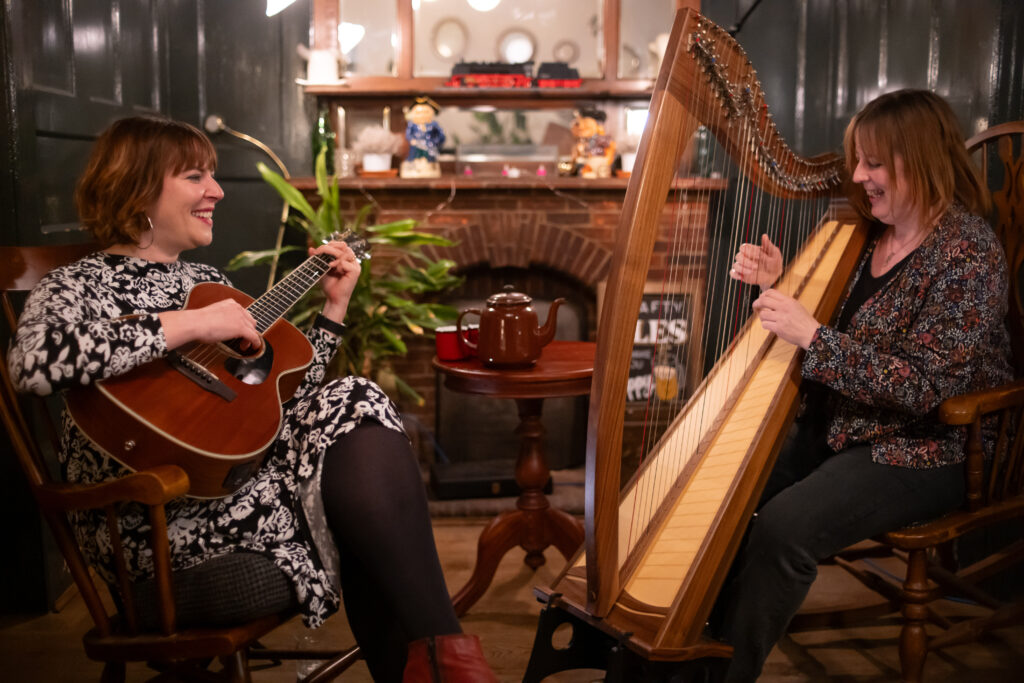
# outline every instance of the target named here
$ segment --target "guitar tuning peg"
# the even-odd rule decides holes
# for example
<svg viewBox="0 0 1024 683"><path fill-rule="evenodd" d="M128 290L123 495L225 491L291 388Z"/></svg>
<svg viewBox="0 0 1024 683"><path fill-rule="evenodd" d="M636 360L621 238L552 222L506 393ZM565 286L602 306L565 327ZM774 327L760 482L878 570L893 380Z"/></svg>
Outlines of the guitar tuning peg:
<svg viewBox="0 0 1024 683"><path fill-rule="evenodd" d="M332 233L330 240L324 240L324 244L330 241L341 241L348 245L352 250L354 254L359 261L364 261L370 258L370 244L366 238L350 230L345 230L344 232L338 233L339 232Z"/></svg>

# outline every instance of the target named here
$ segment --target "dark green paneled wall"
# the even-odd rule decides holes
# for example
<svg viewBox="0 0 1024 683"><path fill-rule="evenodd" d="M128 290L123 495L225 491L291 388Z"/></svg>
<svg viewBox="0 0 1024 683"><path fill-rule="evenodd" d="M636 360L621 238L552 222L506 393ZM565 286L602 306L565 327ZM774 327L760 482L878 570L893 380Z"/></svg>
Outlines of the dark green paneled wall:
<svg viewBox="0 0 1024 683"><path fill-rule="evenodd" d="M308 135L314 104L293 81L304 72L295 47L309 41L310 0L301 0L275 18L264 17L262 0L9 0L1 6L0 49L3 89L0 123L3 160L0 164L0 242L30 244L81 240L70 195L94 136L113 119L138 112L161 112L201 126L207 114L220 114L231 128L253 135L272 147L297 176L309 173ZM781 131L797 150L809 155L837 147L848 116L879 91L903 86L932 87L952 101L968 132L1002 121L1024 117L1024 89L1022 85L1024 5L1020 0L763 0L737 35L760 74ZM214 138L220 158L218 175L227 195L217 210L215 245L189 256L221 266L239 250L270 248L276 234L280 203L254 172L264 155L243 142L222 134ZM40 596L16 589L21 603L45 604L57 589L35 565L43 554L39 524L25 524L0 578L0 585L29 588L28 577L35 577ZM754 0L704 0L704 12L723 26L732 26ZM232 275L238 287L254 295L264 291L266 272L252 271ZM0 517L22 517L26 501L2 489Z"/></svg>
<svg viewBox="0 0 1024 683"><path fill-rule="evenodd" d="M931 88L951 101L968 136L992 124L1024 117L1021 68L1024 63L1021 41L1024 30L1024 4L1018 0L762 0L750 14L737 36L759 74L781 133L800 154L816 154L839 146L847 120L876 94L903 87ZM752 0L703 0L703 12L722 26L733 26L752 4Z"/></svg>

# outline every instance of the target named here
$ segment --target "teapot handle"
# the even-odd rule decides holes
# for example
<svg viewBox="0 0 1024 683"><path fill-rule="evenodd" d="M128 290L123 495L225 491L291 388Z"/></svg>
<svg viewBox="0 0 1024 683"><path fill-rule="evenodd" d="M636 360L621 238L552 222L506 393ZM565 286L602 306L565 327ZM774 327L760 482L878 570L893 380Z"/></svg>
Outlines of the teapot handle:
<svg viewBox="0 0 1024 683"><path fill-rule="evenodd" d="M457 337L459 341L475 351L477 348L477 344L471 341L468 336L463 334L463 328L461 323L464 316L471 313L481 317L481 311L478 309L471 309L473 308L461 311L456 322L456 329Z"/></svg>

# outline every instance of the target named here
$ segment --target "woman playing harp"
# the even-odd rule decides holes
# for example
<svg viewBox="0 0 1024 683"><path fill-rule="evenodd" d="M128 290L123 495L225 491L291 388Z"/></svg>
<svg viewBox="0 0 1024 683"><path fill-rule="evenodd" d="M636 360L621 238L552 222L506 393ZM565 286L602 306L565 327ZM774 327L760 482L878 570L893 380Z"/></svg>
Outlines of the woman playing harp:
<svg viewBox="0 0 1024 683"><path fill-rule="evenodd" d="M940 424L934 410L947 397L1000 384L1011 378L1005 317L1008 287L1004 254L997 237L981 217L987 212L988 194L970 162L954 115L946 101L927 91L903 90L878 97L853 118L844 135L845 156L856 187L851 202L875 225L834 326L822 325L795 300L772 287L782 267L778 251L766 237L760 245L742 244L729 275L764 289L753 308L765 329L806 350L801 369L805 381L802 409L783 447L712 615L714 634L735 648L724 680L756 680L774 643L782 636L816 576L817 562L852 544L903 526L940 516L964 503L964 430Z"/></svg>

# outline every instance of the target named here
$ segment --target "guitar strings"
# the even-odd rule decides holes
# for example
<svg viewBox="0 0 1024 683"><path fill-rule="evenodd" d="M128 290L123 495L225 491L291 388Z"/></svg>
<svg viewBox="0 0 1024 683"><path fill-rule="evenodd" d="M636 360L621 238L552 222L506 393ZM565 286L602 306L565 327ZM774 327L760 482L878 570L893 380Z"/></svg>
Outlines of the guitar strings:
<svg viewBox="0 0 1024 683"><path fill-rule="evenodd" d="M313 255L246 308L257 322L257 330L262 335L301 298L312 289L329 270L332 256L319 253ZM230 355L223 350L222 344L199 343L183 355L190 360L208 368L213 364L218 364Z"/></svg>

